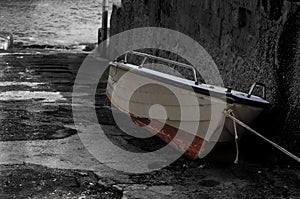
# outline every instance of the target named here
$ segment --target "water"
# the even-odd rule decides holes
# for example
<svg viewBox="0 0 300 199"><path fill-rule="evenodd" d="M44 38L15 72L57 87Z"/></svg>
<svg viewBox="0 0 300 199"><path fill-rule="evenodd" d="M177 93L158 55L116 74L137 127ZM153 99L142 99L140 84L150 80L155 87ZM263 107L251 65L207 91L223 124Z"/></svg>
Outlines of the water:
<svg viewBox="0 0 300 199"><path fill-rule="evenodd" d="M13 32L15 41L25 43L23 44L54 45L74 45L82 43L93 43L97 42L97 37L98 29L101 25L102 0L0 0L0 31L6 31Z"/></svg>
<svg viewBox="0 0 300 199"><path fill-rule="evenodd" d="M66 100L60 92L56 92L40 91L5 91L7 92L2 92L0 93L0 97L1 101L13 101L18 100L16 101L25 100L29 100L36 99L41 101L42 102L55 102L59 100L61 101Z"/></svg>

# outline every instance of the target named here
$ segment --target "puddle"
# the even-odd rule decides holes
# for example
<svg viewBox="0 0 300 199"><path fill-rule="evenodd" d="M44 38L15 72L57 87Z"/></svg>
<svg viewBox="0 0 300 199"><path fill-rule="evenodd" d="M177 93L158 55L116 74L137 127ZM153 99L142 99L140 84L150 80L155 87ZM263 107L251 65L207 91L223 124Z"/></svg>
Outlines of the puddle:
<svg viewBox="0 0 300 199"><path fill-rule="evenodd" d="M42 102L54 102L60 100L67 100L58 92L54 92L36 91L7 91L5 92L1 92L0 95L0 101L4 101L21 100L40 99L41 99Z"/></svg>
<svg viewBox="0 0 300 199"><path fill-rule="evenodd" d="M4 82L0 82L0 87L15 86L26 86L30 87L35 88L39 85L43 85L46 83L31 82L11 82L8 81Z"/></svg>

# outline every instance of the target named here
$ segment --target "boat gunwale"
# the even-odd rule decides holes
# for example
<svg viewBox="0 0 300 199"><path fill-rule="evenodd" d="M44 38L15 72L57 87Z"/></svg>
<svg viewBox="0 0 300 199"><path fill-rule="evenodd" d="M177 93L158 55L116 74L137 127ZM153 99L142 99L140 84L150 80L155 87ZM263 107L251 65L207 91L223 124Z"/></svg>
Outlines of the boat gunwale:
<svg viewBox="0 0 300 199"><path fill-rule="evenodd" d="M259 99L264 101L257 101L252 98L243 98L238 96L231 93L223 92L225 93L215 90L209 90L205 88L201 87L200 88L201 84L195 85L188 85L182 82L176 81L174 79L166 78L167 74L161 72L148 69L155 72L164 74L165 76L159 76L155 74L152 74L146 71L142 71L142 69L146 69L148 68L139 68L137 65L124 63L120 62L110 62L109 66L113 66L116 68L121 68L124 70L132 72L136 74L151 78L165 83L170 84L181 87L181 88L186 89L190 89L192 88L194 92L208 96L217 98L222 100L227 100L225 101L229 104L241 104L265 108L269 107L269 102L260 97L256 96ZM193 82L192 81L186 79L184 80ZM203 84L201 85L206 85L208 84ZM238 92L240 91L236 91L234 92ZM136 66L134 67L131 66ZM225 95L225 99L224 98Z"/></svg>

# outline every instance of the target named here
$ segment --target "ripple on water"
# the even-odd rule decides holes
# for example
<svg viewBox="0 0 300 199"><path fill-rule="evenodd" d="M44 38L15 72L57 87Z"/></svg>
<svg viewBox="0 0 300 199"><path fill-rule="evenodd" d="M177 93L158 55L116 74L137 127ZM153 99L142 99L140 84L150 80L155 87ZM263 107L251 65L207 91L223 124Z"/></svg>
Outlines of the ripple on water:
<svg viewBox="0 0 300 199"><path fill-rule="evenodd" d="M42 102L51 102L62 101L66 101L66 99L62 96L60 92L55 92L37 91L8 91L4 92L1 92L0 95L0 101L17 101L22 100L41 99Z"/></svg>
<svg viewBox="0 0 300 199"><path fill-rule="evenodd" d="M0 87L15 86L25 86L35 88L40 85L44 85L46 83L31 82L13 82L7 81L5 82L0 82Z"/></svg>

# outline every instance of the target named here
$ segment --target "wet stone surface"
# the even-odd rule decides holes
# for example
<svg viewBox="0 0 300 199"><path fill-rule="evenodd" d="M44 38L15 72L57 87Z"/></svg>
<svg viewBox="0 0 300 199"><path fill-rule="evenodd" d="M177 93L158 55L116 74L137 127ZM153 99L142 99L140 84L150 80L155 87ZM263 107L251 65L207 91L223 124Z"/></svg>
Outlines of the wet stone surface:
<svg viewBox="0 0 300 199"><path fill-rule="evenodd" d="M72 198L92 198L115 199L121 198L122 194L120 191L111 189L100 185L98 182L98 178L93 172L87 171L75 171L55 169L51 169L36 165L22 164L24 165L0 165L0 172L1 177L0 184L0 198Z"/></svg>
<svg viewBox="0 0 300 199"><path fill-rule="evenodd" d="M65 98L61 92L70 92L72 89L72 83L74 79L74 75L69 77L61 76L61 74L72 74L80 65L85 55L81 55L76 56L76 65L74 60L72 67L68 60L69 55L61 54L59 58L54 55L26 55L11 55L1 56L2 61L0 67L1 80L0 85L0 113L1 117L0 132L0 140L4 141L13 140L32 140L55 139L63 138L76 134L75 130L64 127L64 125L73 123L70 96ZM68 62L67 68L64 62Z"/></svg>
<svg viewBox="0 0 300 199"><path fill-rule="evenodd" d="M77 71L86 55L82 53L50 52L44 52L40 54L16 54L0 55L0 194L0 198L131 198L220 198L300 198L300 170L296 164L292 167L273 165L266 167L259 163L248 161L241 146L242 161L238 166L232 164L235 154L234 146L221 151L220 155L216 152L204 160L192 161L182 157L164 169L142 174L129 174L108 168L105 163L115 162L119 165L123 163L110 158L99 161L95 160L79 139L80 129L76 131L74 125L72 111L72 87ZM114 145L126 150L136 152L153 151L166 145L156 138L141 140L128 135L115 126L109 101L105 95L105 83L101 80L95 96L96 100L95 108L97 113L98 121L107 136ZM76 93L75 97L80 100L81 104L75 104L75 109L80 111L80 127L85 128L91 126L93 121L88 118L84 108L94 106L88 103L89 95L85 93ZM223 161L216 161L216 157L222 157ZM149 166L155 167L155 162Z"/></svg>

